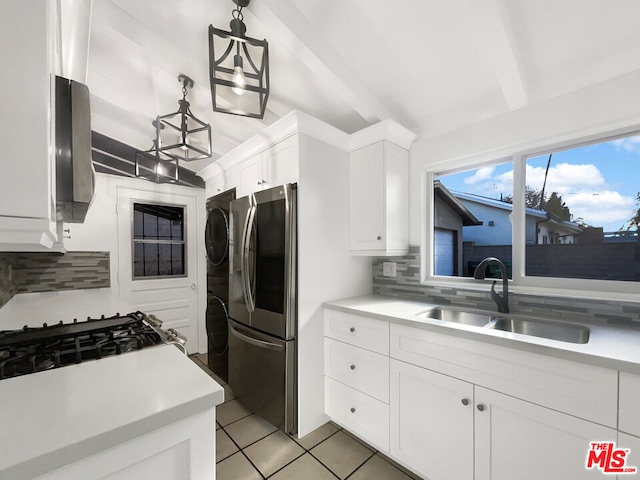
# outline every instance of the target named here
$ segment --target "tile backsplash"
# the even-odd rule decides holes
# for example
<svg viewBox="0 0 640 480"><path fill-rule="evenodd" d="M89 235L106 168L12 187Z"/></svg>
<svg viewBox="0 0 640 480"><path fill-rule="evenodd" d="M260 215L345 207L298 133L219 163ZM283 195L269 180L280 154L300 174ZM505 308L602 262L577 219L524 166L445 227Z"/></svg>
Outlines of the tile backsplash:
<svg viewBox="0 0 640 480"><path fill-rule="evenodd" d="M0 252L0 308L10 300L15 294L17 290L17 285L15 281L15 276L13 272L15 260L15 254L13 253Z"/></svg>
<svg viewBox="0 0 640 480"><path fill-rule="evenodd" d="M17 293L25 293L110 287L110 271L109 252L68 252L64 254L45 252L15 253L14 273L17 286Z"/></svg>
<svg viewBox="0 0 640 480"><path fill-rule="evenodd" d="M10 253L0 252L0 308L4 305L17 293L25 293L110 287L110 269L109 252L68 252L64 254L47 252L26 252Z"/></svg>
<svg viewBox="0 0 640 480"><path fill-rule="evenodd" d="M410 246L408 255L400 257L376 257L373 261L373 293L377 294L407 298L446 305L495 310L495 304L490 295L489 288L483 291L442 286L420 285L420 255L418 246ZM596 323L604 323L609 322L622 323L637 322L640 326L640 303L611 300L599 300L536 295L525 295L509 292L509 306L512 313L536 316L548 316L552 313L554 319L573 321L586 321ZM383 277L383 262L396 262L396 277Z"/></svg>

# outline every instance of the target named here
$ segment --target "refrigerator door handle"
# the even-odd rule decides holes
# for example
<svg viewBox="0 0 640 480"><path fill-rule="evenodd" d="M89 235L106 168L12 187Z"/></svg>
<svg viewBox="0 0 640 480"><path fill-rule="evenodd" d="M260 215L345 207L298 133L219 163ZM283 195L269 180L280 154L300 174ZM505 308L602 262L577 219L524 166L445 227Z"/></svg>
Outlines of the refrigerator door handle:
<svg viewBox="0 0 640 480"><path fill-rule="evenodd" d="M252 205L249 212L243 240L242 274L243 286L245 294L245 301L248 311L252 313L255 309L255 301L253 295L253 290L250 265L250 256L251 238L253 234L254 221L257 208L255 205Z"/></svg>
<svg viewBox="0 0 640 480"><path fill-rule="evenodd" d="M229 324L229 331L240 340L258 347L278 351L283 351L285 346L274 343L254 338L246 335L237 330L236 328Z"/></svg>

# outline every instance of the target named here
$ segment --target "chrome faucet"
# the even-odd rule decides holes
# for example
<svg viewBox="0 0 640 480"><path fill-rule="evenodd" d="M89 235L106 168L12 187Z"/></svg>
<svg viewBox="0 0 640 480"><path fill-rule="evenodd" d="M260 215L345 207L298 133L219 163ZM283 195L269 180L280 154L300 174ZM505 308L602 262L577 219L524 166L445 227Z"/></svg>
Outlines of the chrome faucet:
<svg viewBox="0 0 640 480"><path fill-rule="evenodd" d="M498 312L505 313L509 313L508 300L508 276L506 268L502 261L494 257L488 257L481 261L474 271L474 279L485 279L486 268L490 265L497 265L500 270L503 283L503 293L501 295L495 291L496 280L493 283L491 289L491 297L496 303L498 308Z"/></svg>

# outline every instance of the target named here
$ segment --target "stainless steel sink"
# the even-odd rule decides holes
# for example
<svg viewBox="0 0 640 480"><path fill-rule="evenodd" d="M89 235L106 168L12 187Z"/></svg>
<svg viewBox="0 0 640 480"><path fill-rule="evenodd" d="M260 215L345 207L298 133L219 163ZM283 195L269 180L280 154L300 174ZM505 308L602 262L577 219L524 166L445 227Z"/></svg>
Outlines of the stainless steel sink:
<svg viewBox="0 0 640 480"><path fill-rule="evenodd" d="M537 320L510 318L496 318L494 321L486 325L487 328L509 332L533 336L555 340L579 344L584 344L589 342L590 329L586 326L564 323L550 322L541 320Z"/></svg>
<svg viewBox="0 0 640 480"><path fill-rule="evenodd" d="M425 312L421 312L417 315L433 319L443 320L445 321L468 325L481 327L487 325L495 316L489 313L464 310L459 310L442 307L438 307Z"/></svg>

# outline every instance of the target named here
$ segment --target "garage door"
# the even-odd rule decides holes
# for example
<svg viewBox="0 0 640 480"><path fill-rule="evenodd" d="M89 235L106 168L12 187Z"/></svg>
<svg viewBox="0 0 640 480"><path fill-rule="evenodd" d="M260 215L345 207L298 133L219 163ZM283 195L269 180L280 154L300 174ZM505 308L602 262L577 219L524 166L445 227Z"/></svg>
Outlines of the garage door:
<svg viewBox="0 0 640 480"><path fill-rule="evenodd" d="M455 237L453 231L449 230L436 229L434 232L434 271L435 275L452 276L454 275L454 262L455 254L454 241Z"/></svg>

